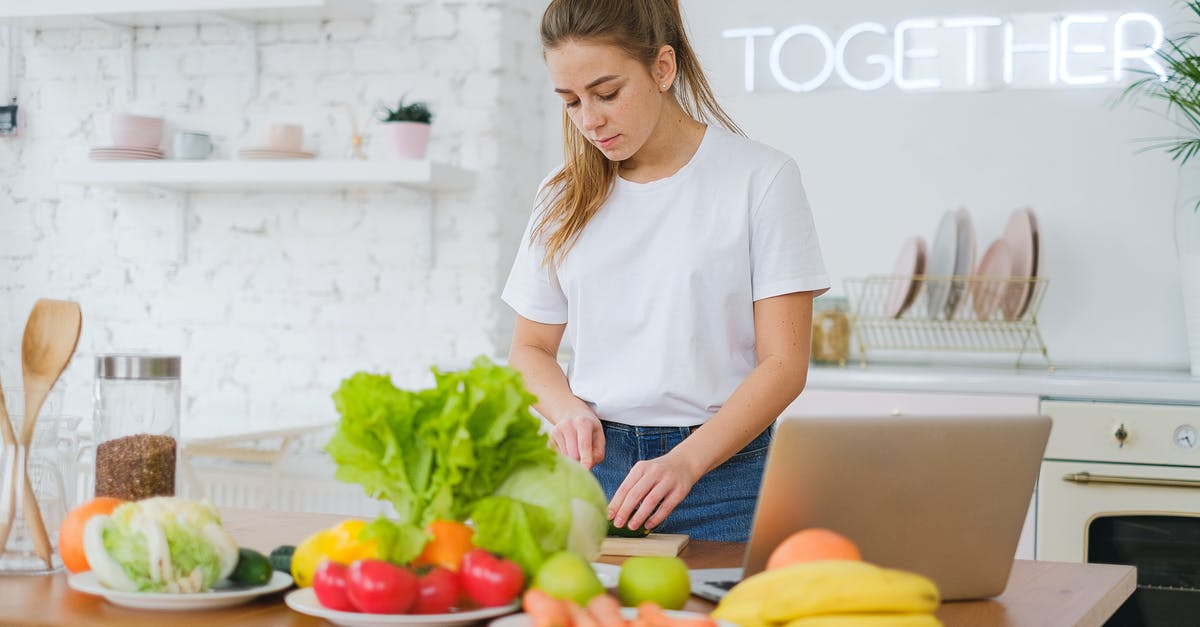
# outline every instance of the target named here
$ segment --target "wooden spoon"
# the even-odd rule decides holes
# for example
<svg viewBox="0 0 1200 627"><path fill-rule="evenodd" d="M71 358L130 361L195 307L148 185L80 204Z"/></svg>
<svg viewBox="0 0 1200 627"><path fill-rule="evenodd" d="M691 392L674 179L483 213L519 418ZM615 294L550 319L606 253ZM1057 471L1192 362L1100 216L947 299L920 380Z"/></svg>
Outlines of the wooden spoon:
<svg viewBox="0 0 1200 627"><path fill-rule="evenodd" d="M45 299L38 299L27 321L22 346L22 371L24 384L25 412L20 441L27 452L32 440L36 421L45 399L74 354L80 335L82 320L80 305L74 302ZM34 541L37 552L49 568L53 568L51 560L52 549L26 470L25 475L25 504L26 522ZM10 519L16 513L10 512Z"/></svg>
<svg viewBox="0 0 1200 627"><path fill-rule="evenodd" d="M17 481L15 471L17 438L7 410L2 387L0 387L0 435L2 439L5 452L2 460L4 467L0 469L0 475L6 484L0 487L0 503L5 504L5 510L0 512L0 553L4 552L11 530L16 504L14 485Z"/></svg>

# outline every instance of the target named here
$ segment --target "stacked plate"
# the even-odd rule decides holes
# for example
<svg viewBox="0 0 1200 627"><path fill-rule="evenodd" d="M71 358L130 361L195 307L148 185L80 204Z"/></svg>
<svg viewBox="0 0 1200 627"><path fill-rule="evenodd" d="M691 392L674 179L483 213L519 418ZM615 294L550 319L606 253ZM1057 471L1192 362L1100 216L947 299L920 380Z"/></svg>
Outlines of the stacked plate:
<svg viewBox="0 0 1200 627"><path fill-rule="evenodd" d="M303 159L314 159L315 153L299 150L291 150L267 147L249 147L238 150L238 157L242 160L280 160Z"/></svg>
<svg viewBox="0 0 1200 627"><path fill-rule="evenodd" d="M949 320L954 318L966 299L966 279L972 272L975 266L976 244L972 222L966 209L961 208L944 213L931 248L927 265L927 272L930 280L925 292L928 312L931 318Z"/></svg>
<svg viewBox="0 0 1200 627"><path fill-rule="evenodd" d="M156 148L125 146L109 146L105 147L95 147L90 150L88 155L91 160L103 161L116 160L152 160L165 158L164 152Z"/></svg>

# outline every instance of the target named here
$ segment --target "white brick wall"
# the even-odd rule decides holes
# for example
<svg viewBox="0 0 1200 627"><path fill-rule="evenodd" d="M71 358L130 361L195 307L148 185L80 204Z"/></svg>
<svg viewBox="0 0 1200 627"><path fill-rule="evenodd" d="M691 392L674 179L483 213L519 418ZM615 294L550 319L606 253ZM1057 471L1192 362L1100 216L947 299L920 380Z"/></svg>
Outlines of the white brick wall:
<svg viewBox="0 0 1200 627"><path fill-rule="evenodd" d="M135 349L183 355L184 435L213 435L335 419L329 396L343 378L358 370L388 371L400 385L426 384L429 364L463 365L476 355L505 353L512 316L497 298L545 162L538 137L548 96L535 29L544 1L382 1L372 19L257 24L260 70L257 94L243 32L227 23L137 28L135 97L129 101L120 34L91 24L50 30L22 27L16 62L22 136L0 142L0 374L6 386L20 385L20 335L30 307L39 296L81 301L85 322L77 356L63 377L65 412L90 418L94 354ZM171 131L187 128L211 132L218 138L218 158L228 158L239 146L257 144L266 126L275 121L304 124L306 147L328 158L343 158L348 147L347 102L373 136L368 147L373 158L388 158L389 138L374 117L376 104L405 96L429 101L435 114L430 155L478 171L477 186L471 192L429 195L403 190L366 193L175 194L151 190L124 192L57 184L51 175L57 162L84 159L89 146L108 144L107 117L113 110L164 115Z"/></svg>

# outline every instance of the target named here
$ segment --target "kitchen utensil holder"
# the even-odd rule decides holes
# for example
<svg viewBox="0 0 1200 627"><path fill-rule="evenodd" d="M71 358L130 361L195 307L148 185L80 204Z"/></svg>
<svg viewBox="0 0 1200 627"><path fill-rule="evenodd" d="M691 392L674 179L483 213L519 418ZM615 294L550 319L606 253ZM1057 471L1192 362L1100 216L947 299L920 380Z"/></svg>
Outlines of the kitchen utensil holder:
<svg viewBox="0 0 1200 627"><path fill-rule="evenodd" d="M893 275L874 275L845 280L850 306L851 335L858 348L861 366L866 366L869 352L886 351L1015 353L1017 368L1026 354L1039 353L1050 371L1054 370L1037 323L1037 315L1045 294L1047 280L1043 278L1002 278L967 276ZM914 289L915 295L902 300L911 302L906 308L897 307L897 292L912 294ZM956 297L958 307L936 306ZM977 312L976 300L987 301L988 306ZM934 296L946 295L947 299L931 298L931 289Z"/></svg>

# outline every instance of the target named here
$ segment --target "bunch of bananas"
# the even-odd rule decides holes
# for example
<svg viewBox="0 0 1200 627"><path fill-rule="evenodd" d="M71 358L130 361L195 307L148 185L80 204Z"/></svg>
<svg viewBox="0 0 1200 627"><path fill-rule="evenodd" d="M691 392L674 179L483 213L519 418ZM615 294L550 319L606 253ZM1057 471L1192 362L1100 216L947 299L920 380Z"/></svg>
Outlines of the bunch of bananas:
<svg viewBox="0 0 1200 627"><path fill-rule="evenodd" d="M866 562L843 560L823 560L805 562L762 572L741 582L728 593L712 613L713 618L728 620L742 627L938 627L942 624L933 614L941 600L935 584L927 578L913 573L882 568Z"/></svg>

